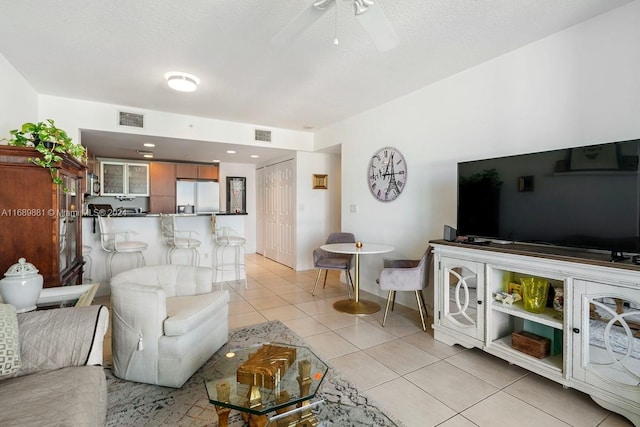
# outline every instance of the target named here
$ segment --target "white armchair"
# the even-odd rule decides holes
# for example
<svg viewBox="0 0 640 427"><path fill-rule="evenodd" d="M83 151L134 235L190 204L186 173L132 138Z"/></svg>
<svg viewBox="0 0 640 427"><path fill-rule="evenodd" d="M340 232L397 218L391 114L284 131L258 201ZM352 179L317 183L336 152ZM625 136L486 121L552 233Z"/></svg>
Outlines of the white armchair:
<svg viewBox="0 0 640 427"><path fill-rule="evenodd" d="M228 291L214 291L212 283L212 272L210 268L179 265L159 265L138 268L120 273L111 279L112 335L113 368L115 376L127 380L178 388L228 340Z"/></svg>

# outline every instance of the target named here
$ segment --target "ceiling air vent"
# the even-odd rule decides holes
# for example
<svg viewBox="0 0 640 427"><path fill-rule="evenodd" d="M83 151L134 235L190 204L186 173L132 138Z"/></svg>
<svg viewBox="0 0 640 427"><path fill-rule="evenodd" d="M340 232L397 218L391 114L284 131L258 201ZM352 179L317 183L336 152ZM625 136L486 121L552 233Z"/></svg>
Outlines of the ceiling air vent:
<svg viewBox="0 0 640 427"><path fill-rule="evenodd" d="M144 128L144 114L136 113L129 112L119 111L119 126L125 126L139 128Z"/></svg>
<svg viewBox="0 0 640 427"><path fill-rule="evenodd" d="M265 130L255 129L255 141L267 142L271 142L271 131L269 130Z"/></svg>

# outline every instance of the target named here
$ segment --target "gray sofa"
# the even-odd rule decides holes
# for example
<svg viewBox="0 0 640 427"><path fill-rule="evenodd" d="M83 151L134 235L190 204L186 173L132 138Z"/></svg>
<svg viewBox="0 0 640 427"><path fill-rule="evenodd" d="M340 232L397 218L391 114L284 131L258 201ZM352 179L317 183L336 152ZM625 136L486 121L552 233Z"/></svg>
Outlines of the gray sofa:
<svg viewBox="0 0 640 427"><path fill-rule="evenodd" d="M0 377L0 426L102 426L105 422L107 403L107 386L102 364L104 339L108 326L109 312L105 306L91 306L53 309L17 314L18 322L21 368L13 373Z"/></svg>

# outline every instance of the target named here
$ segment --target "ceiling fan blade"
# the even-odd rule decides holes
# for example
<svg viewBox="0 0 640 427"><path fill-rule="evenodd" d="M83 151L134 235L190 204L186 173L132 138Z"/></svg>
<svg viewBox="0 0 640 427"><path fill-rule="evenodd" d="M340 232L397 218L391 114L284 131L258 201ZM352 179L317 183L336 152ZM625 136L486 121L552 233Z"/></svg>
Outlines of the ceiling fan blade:
<svg viewBox="0 0 640 427"><path fill-rule="evenodd" d="M328 2L328 3L316 1L304 10L295 18L290 22L272 38L271 42L276 45L282 45L290 42L299 36L329 10L333 7L335 7L335 1ZM315 3L319 3L323 4L323 8L316 7Z"/></svg>
<svg viewBox="0 0 640 427"><path fill-rule="evenodd" d="M398 45L400 40L395 30L390 22L377 2L374 4L367 7L365 11L359 14L356 14L356 17L363 28L370 36L379 51L387 51L393 49Z"/></svg>

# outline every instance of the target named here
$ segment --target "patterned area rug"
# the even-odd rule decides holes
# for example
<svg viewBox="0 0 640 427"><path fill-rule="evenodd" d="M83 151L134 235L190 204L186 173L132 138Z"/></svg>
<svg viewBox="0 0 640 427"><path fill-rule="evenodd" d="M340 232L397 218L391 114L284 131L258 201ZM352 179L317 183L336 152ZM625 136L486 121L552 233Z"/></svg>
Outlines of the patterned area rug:
<svg viewBox="0 0 640 427"><path fill-rule="evenodd" d="M255 345L268 342L276 342L307 346L303 339L298 336L278 320L237 329L231 332L229 342L223 347L179 389L129 382L114 377L109 368L105 368L108 387L108 402L106 426L218 426L218 419L213 405L209 403L204 384L203 374L209 365L222 356L230 349ZM316 398L351 407L357 407L358 413L362 415L364 421L359 421L340 411L341 405L324 405L323 411L335 411L330 417L331 421L319 424L325 426L393 426L377 412L382 408L373 402L344 376L331 366ZM228 425L234 427L244 426L240 413L232 410ZM394 420L397 425L402 426L398 421Z"/></svg>

